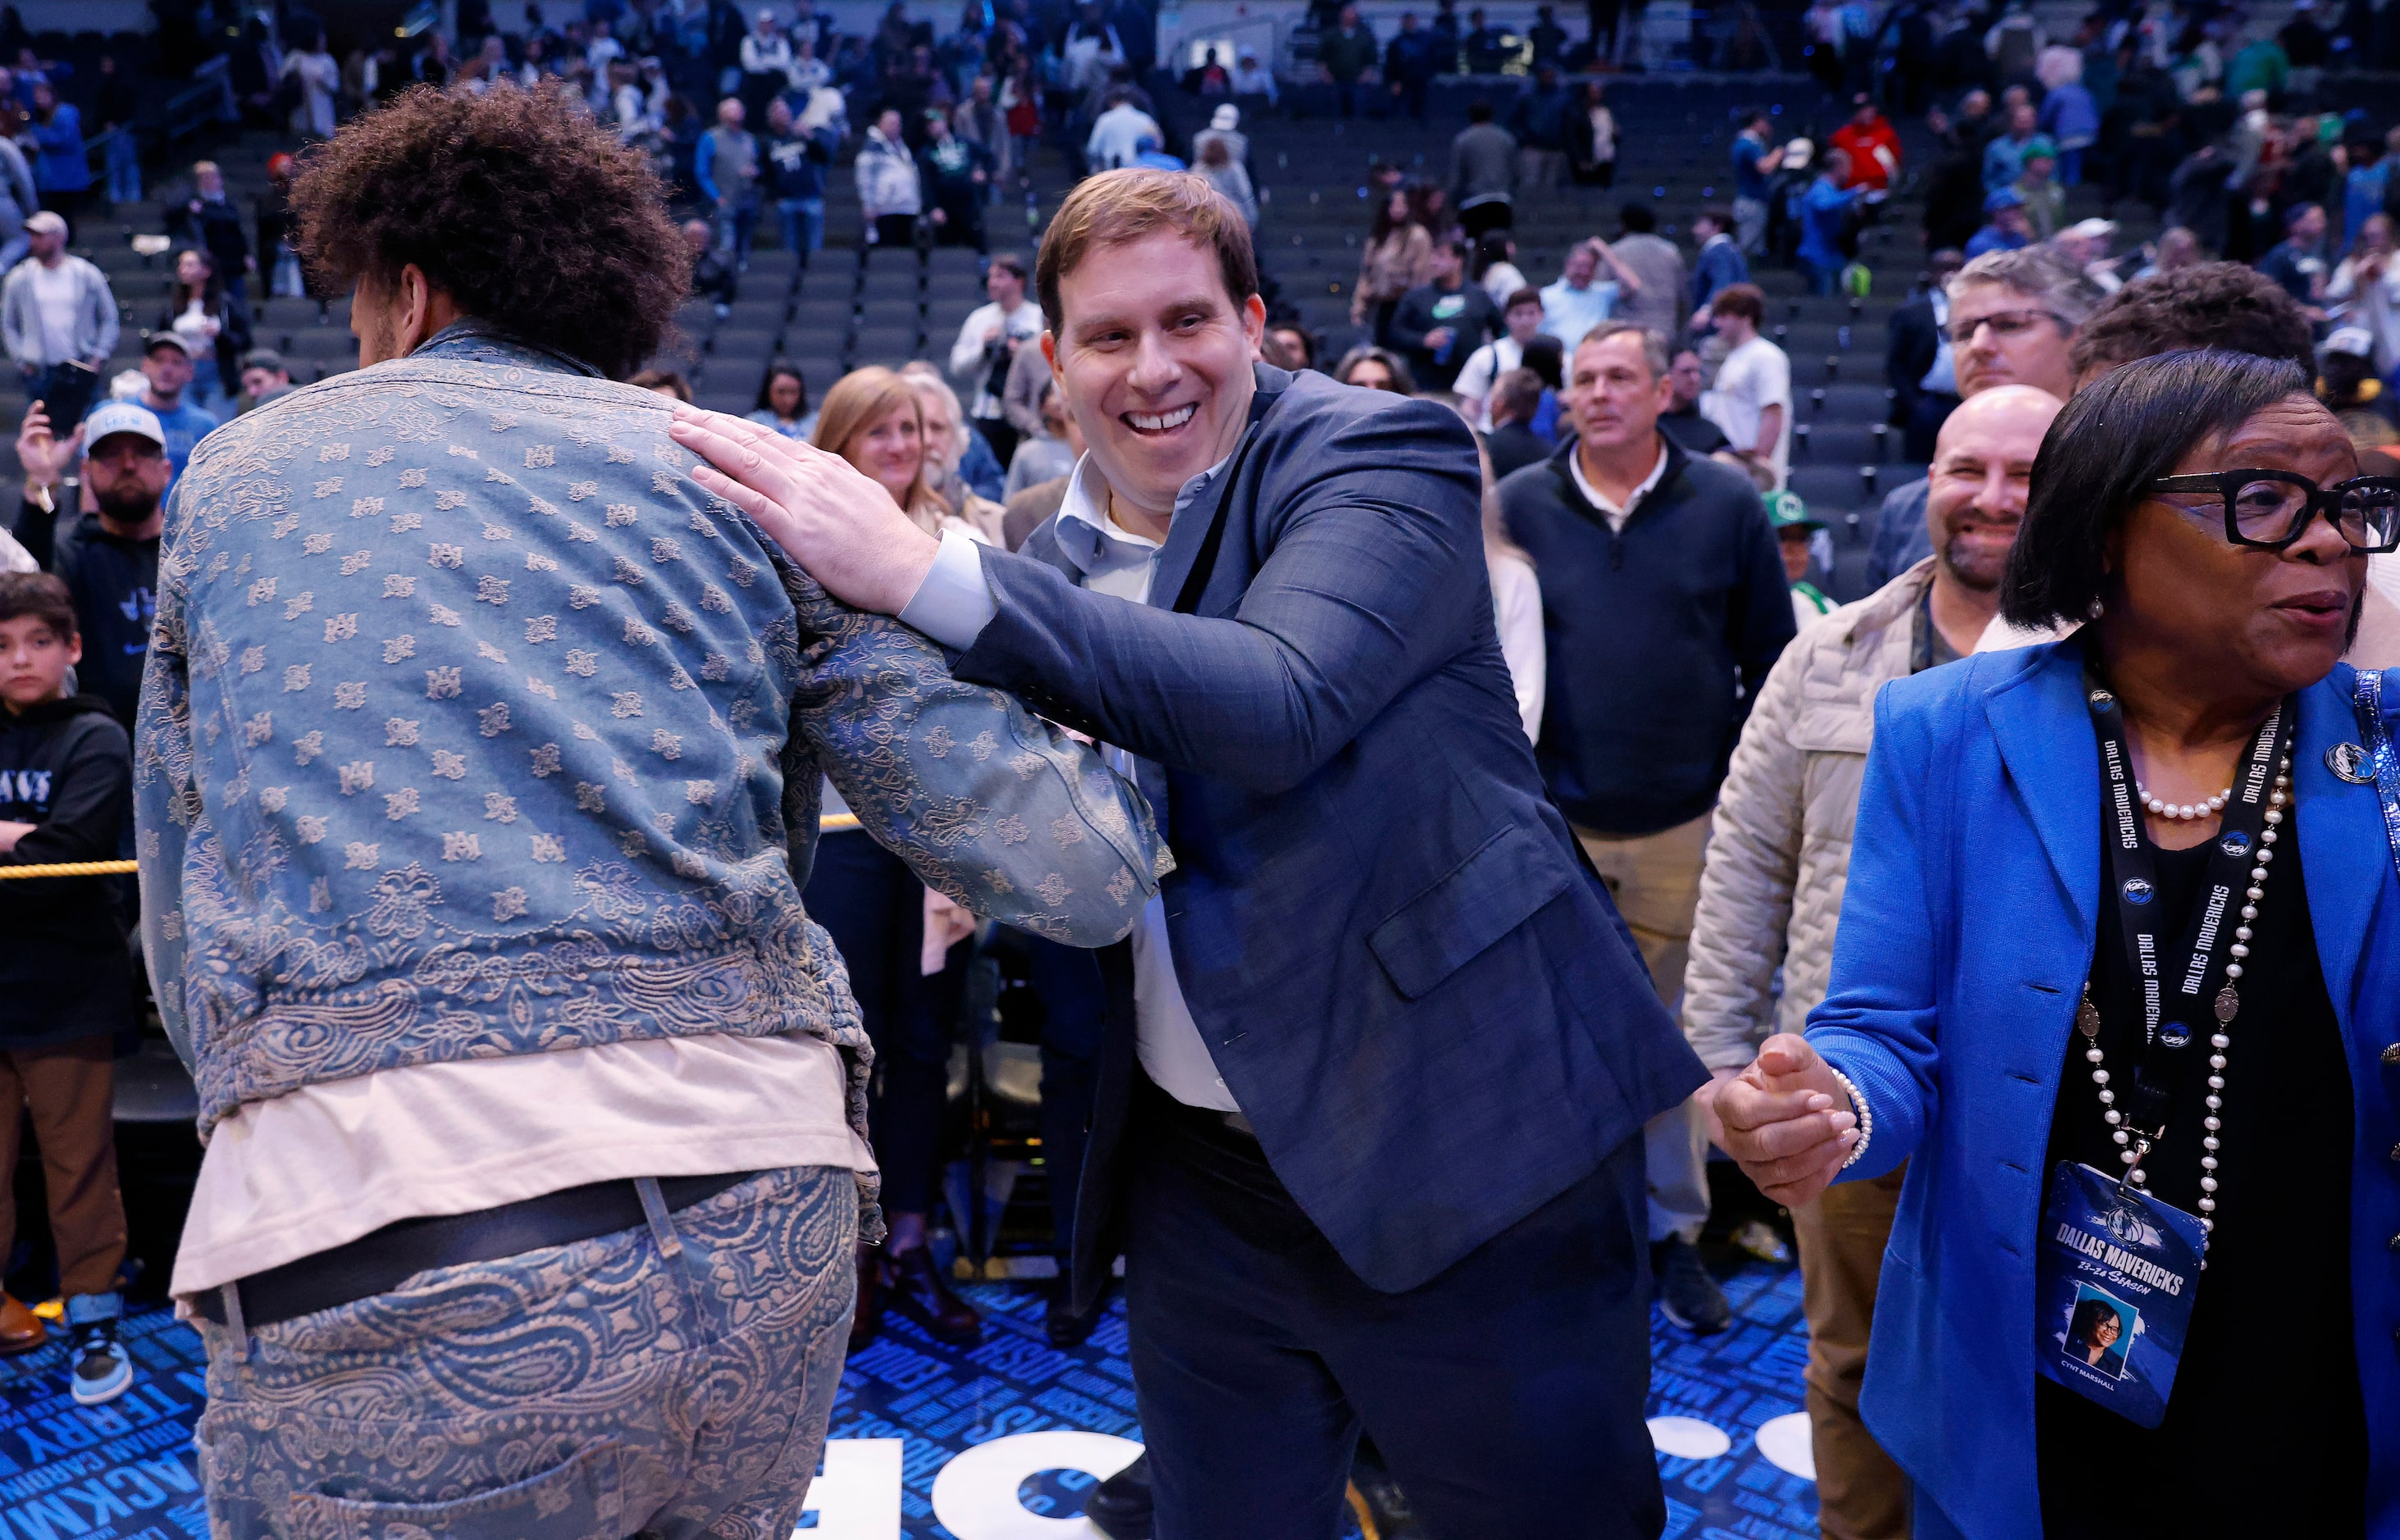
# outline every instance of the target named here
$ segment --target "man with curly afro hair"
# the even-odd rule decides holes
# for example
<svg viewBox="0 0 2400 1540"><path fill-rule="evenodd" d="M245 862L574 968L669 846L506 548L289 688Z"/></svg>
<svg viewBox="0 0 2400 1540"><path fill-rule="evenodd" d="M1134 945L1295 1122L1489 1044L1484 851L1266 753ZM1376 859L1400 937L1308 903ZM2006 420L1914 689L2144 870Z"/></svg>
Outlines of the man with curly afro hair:
<svg viewBox="0 0 2400 1540"><path fill-rule="evenodd" d="M2078 390L2123 364L2166 352L2211 348L2291 360L2313 378L2317 373L2311 325L2302 307L2276 283L2244 264L2213 261L2154 275L2130 283L2102 304L2078 332L2070 356Z"/></svg>
<svg viewBox="0 0 2400 1540"><path fill-rule="evenodd" d="M361 344L361 367L402 356L452 322L470 318L583 361L613 380L630 376L656 351L688 290L689 262L663 207L662 190L640 153L618 145L586 117L560 110L552 92L496 91L473 97L412 90L306 156L291 194L296 250L323 293L354 288L351 326Z"/></svg>
<svg viewBox="0 0 2400 1540"><path fill-rule="evenodd" d="M320 281L350 287L362 368L262 404L200 443L168 505L135 772L145 951L163 1020L198 1083L206 1153L171 1283L208 1341L210 1404L198 1431L212 1534L223 1540L343 1533L494 1540L789 1536L821 1453L857 1289L859 1247L880 1239L879 1176L866 1138L872 1052L843 962L802 905L826 784L916 878L968 909L1086 947L1124 936L1169 864L1140 797L1088 748L998 692L961 685L917 633L831 602L742 511L700 488L667 430L678 403L629 383L683 293L684 258L643 163L552 92L417 89L311 151L293 192L302 248Z"/></svg>

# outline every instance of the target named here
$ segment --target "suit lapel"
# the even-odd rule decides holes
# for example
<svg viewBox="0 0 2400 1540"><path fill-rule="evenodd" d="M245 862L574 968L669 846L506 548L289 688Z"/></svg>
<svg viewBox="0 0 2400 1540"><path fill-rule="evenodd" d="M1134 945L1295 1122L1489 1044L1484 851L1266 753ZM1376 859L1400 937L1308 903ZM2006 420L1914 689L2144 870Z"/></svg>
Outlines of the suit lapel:
<svg viewBox="0 0 2400 1540"><path fill-rule="evenodd" d="M2361 742L2351 697L2354 672L2341 664L2329 678L2301 692L2291 772L2310 912L2328 992L2345 1033L2349 1030L2357 972L2363 961L2376 899L2393 874L2393 862L2381 823L2376 787L2344 783L2326 767L2326 753L2336 745Z"/></svg>
<svg viewBox="0 0 2400 1540"><path fill-rule="evenodd" d="M2062 887L2071 895L2082 929L2088 934L2096 923L2100 785L2097 753L2081 691L2080 647L2052 643L2047 659L1984 697L1985 715L2025 816L2033 825Z"/></svg>
<svg viewBox="0 0 2400 1540"><path fill-rule="evenodd" d="M1148 602L1152 607L1172 608L1191 575L1195 558L1226 498L1235 495L1234 482L1247 470L1245 452L1261 430L1261 422L1294 377L1260 363L1254 366L1256 386L1245 431L1233 453L1234 460L1198 499L1174 515L1152 578Z"/></svg>

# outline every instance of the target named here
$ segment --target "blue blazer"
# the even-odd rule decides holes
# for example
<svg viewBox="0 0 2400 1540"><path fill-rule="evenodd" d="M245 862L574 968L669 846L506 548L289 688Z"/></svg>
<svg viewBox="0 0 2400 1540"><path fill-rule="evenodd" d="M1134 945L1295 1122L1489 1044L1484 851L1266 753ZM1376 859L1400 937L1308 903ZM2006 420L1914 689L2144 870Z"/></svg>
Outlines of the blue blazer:
<svg viewBox="0 0 2400 1540"><path fill-rule="evenodd" d="M2100 772L2071 643L1972 658L1889 685L1879 695L1829 995L1810 1017L1809 1041L1867 1097L1875 1123L1868 1152L1846 1177L1866 1179L1911 1161L1883 1267L1861 1409L1870 1430L1921 1490L1916 1533L2014 1540L2040 1534L2034 1435L2034 1252L2048 1136L2076 1007L2093 958L2099 916ZM2382 1057L2400 1038L2400 892L2373 788L2342 783L2324 763L2330 746L2360 740L2343 665L2301 695L2292 775L2309 906L2330 999L2349 1050L2355 1111L2351 1247L2356 1351L2369 1433L2369 1533L2400 1538L2400 1066Z"/></svg>
<svg viewBox="0 0 2400 1540"><path fill-rule="evenodd" d="M1545 795L1499 647L1481 541L1480 473L1469 430L1445 407L1260 366L1251 424L1234 463L1174 520L1145 606L1081 589L1051 527L1037 530L1021 553L981 552L998 612L956 665L957 676L1014 691L1041 712L1132 752L1180 865L1164 887L1178 977L1205 1042L1285 1186L1361 1279L1386 1292L1416 1288L1564 1190L1706 1077L1652 988L1630 935ZM1087 1296L1105 1277L1119 1145L1133 1079L1133 1029L1121 958L1078 1213L1076 1274ZM1192 612L1172 611L1220 507L1222 542Z"/></svg>

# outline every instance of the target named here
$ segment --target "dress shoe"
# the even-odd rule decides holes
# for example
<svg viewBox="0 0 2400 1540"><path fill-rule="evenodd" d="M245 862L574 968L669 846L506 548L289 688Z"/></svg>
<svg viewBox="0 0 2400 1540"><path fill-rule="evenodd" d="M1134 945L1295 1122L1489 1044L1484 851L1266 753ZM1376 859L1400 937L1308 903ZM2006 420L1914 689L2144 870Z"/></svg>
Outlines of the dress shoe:
<svg viewBox="0 0 2400 1540"><path fill-rule="evenodd" d="M929 1247L920 1247L886 1259L889 1304L914 1321L937 1341L955 1346L972 1346L982 1341L980 1314L953 1291L934 1261Z"/></svg>
<svg viewBox="0 0 2400 1540"><path fill-rule="evenodd" d="M1051 1289L1045 1309L1044 1327L1047 1339L1054 1347L1065 1349L1080 1346L1091 1337L1105 1306L1098 1302L1089 1313L1078 1315L1073 1308L1071 1280L1063 1270Z"/></svg>
<svg viewBox="0 0 2400 1540"><path fill-rule="evenodd" d="M858 1249L857 1280L857 1301L848 1342L848 1352L856 1353L872 1341L880 1329L885 1300L882 1283L882 1258L879 1248L862 1244Z"/></svg>
<svg viewBox="0 0 2400 1540"><path fill-rule="evenodd" d="M1150 1540L1153 1533L1153 1502L1146 1451L1118 1473L1098 1483L1085 1503L1084 1516L1094 1528L1111 1540Z"/></svg>
<svg viewBox="0 0 2400 1540"><path fill-rule="evenodd" d="M47 1329L41 1319L29 1308L11 1295L0 1292L0 1355L14 1355L43 1347L48 1340Z"/></svg>

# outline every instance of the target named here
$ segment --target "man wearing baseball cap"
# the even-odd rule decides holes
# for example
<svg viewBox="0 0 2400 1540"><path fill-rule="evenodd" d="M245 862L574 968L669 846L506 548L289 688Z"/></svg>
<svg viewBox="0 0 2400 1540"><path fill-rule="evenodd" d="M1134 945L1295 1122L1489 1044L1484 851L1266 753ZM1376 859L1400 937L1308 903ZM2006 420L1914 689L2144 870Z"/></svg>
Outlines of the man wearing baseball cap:
<svg viewBox="0 0 2400 1540"><path fill-rule="evenodd" d="M2031 243L2032 234L2024 196L2011 185L1991 193L1984 201L1985 223L1969 241L1964 251L1970 261L1991 252L2019 250Z"/></svg>
<svg viewBox="0 0 2400 1540"><path fill-rule="evenodd" d="M239 393L237 399L237 416L291 392L294 388L288 367L280 353L269 348L256 348L242 356L239 374Z"/></svg>
<svg viewBox="0 0 2400 1540"><path fill-rule="evenodd" d="M26 481L15 527L15 538L40 565L62 578L70 590L84 651L77 672L81 689L102 698L130 731L133 722L153 620L162 521L161 505L170 478L168 436L153 411L131 402L106 402L91 411L79 427L61 439L37 401L25 416L16 445ZM90 489L96 511L82 513L63 538L57 533L61 499L57 491L80 448L82 484Z"/></svg>
<svg viewBox="0 0 2400 1540"><path fill-rule="evenodd" d="M1807 579L1815 535L1827 527L1825 522L1810 515L1803 499L1788 490L1765 493L1764 500L1769 522L1777 537L1783 564L1791 588L1796 625L1803 627L1835 607L1834 600Z"/></svg>
<svg viewBox="0 0 2400 1540"><path fill-rule="evenodd" d="M194 374L191 348L181 334L163 328L147 335L141 370L146 384L139 402L154 416L164 433L167 454L174 474L181 475L197 443L220 425L215 416L184 398Z"/></svg>
<svg viewBox="0 0 2400 1540"><path fill-rule="evenodd" d="M2108 258L2108 242L2119 227L2116 222L2093 216L2059 231L2052 243L2105 293L2113 294L2123 287L2125 279L2119 271L2119 263Z"/></svg>
<svg viewBox="0 0 2400 1540"><path fill-rule="evenodd" d="M30 256L0 280L0 339L20 372L29 400L47 402L62 427L71 428L81 418L96 389L99 369L116 348L119 334L116 303L104 276L93 264L66 253L67 225L57 212L42 210L25 220Z"/></svg>

